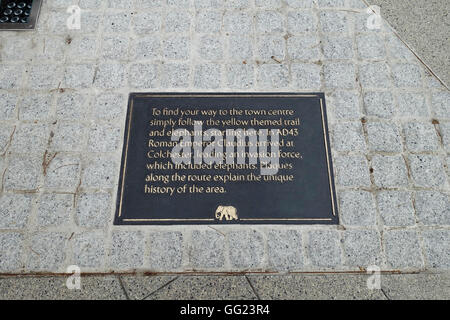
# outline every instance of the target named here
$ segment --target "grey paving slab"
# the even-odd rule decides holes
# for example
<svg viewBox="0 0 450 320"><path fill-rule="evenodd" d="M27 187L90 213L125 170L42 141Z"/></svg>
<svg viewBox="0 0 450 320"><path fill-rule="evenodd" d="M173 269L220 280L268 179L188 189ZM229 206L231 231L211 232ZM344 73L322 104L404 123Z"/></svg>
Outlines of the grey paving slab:
<svg viewBox="0 0 450 320"><path fill-rule="evenodd" d="M163 288L147 297L147 299L154 300L168 299L207 300L229 300L238 299L253 300L257 298L245 276L181 276Z"/></svg>
<svg viewBox="0 0 450 320"><path fill-rule="evenodd" d="M399 275L393 275L382 277L381 285L388 298L392 300L398 299L431 300L448 300L450 297L450 276L447 272L442 274L433 274Z"/></svg>
<svg viewBox="0 0 450 320"><path fill-rule="evenodd" d="M125 299L126 296L117 276L91 276L81 277L81 290L75 289L69 290L66 285L67 277L49 277L11 276L13 277L0 278L0 299L5 300L77 300L84 299L88 300Z"/></svg>
<svg viewBox="0 0 450 320"><path fill-rule="evenodd" d="M367 288L367 275L331 275L295 275L273 276L249 276L256 291L259 295L261 299L266 299L283 300L287 299L300 300L345 299L350 299L354 300L359 299L363 300L370 299L387 299L380 290L371 290Z"/></svg>
<svg viewBox="0 0 450 320"><path fill-rule="evenodd" d="M120 276L120 277L127 295L130 299L134 299L138 300L143 299L154 293L176 279L178 277L174 275L148 276L124 275Z"/></svg>

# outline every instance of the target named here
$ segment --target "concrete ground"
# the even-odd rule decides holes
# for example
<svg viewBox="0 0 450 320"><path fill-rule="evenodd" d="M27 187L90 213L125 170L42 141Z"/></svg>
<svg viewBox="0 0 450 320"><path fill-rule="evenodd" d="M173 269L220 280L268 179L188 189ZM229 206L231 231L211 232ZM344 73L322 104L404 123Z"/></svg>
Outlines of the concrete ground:
<svg viewBox="0 0 450 320"><path fill-rule="evenodd" d="M369 4L380 6L382 15L396 31L404 42L408 44L411 48L432 71L448 86L450 82L450 52L449 48L450 38L450 15L449 17L450 6L449 1L445 0L367 0Z"/></svg>
<svg viewBox="0 0 450 320"><path fill-rule="evenodd" d="M0 299L101 299L164 300L275 300L291 299L312 300L318 299L387 300L419 299L450 300L450 280L448 272L435 274L381 274L380 279L380 288L368 289L367 284L369 275L359 274L300 274L278 275L169 275L146 276L126 275L87 276L81 277L81 290L69 290L66 286L67 277L40 277L26 276L16 277L12 276L0 278Z"/></svg>
<svg viewBox="0 0 450 320"><path fill-rule="evenodd" d="M317 5L308 0L264 1L233 0L224 9L220 1L210 0L151 1L93 0L76 1L88 12L82 18L84 29L70 32L64 29L66 8L70 0L45 0L38 31L28 33L0 32L0 50L2 66L0 70L0 186L0 299L114 298L119 299L226 299L336 298L395 299L449 299L449 195L450 134L449 93L426 69L448 84L448 47L439 45L448 37L444 1L425 1L412 8L403 1L372 1L383 6L382 14L426 66L416 59L388 28L366 30L367 14L358 13L364 6L360 0L318 0ZM127 94L131 91L202 91L321 91L326 92L341 219L341 226L264 227L210 230L206 228L123 228L111 226ZM80 265L86 272L161 271L158 276L115 275L82 277L82 290L66 290L65 277L22 274L62 272L71 264ZM380 290L367 290L367 275L353 273L371 264L379 264L384 271L395 271L403 274L382 273ZM214 272L249 271L247 275L185 275L190 270ZM272 275L254 274L259 271L287 271L300 273ZM331 271L325 275L300 272Z"/></svg>

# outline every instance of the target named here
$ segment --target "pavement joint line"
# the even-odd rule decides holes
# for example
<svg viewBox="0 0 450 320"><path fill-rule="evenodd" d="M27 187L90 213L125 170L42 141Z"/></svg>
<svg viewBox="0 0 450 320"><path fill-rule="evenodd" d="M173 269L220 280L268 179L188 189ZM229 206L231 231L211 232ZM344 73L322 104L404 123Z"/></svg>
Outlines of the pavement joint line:
<svg viewBox="0 0 450 320"><path fill-rule="evenodd" d="M117 275L116 278L117 278L121 288L123 291L126 298L126 300L131 300L126 289L121 277L121 275Z"/></svg>
<svg viewBox="0 0 450 320"><path fill-rule="evenodd" d="M174 278L168 281L168 282L161 286L157 289L150 293L146 296L141 299L142 300L144 300L148 298L152 295L164 288L171 284L173 282L180 278L179 276L178 276Z"/></svg>
<svg viewBox="0 0 450 320"><path fill-rule="evenodd" d="M248 283L251 288L257 299L257 300L261 300L261 299L256 289L253 285L251 281L247 275L245 275L245 277Z"/></svg>

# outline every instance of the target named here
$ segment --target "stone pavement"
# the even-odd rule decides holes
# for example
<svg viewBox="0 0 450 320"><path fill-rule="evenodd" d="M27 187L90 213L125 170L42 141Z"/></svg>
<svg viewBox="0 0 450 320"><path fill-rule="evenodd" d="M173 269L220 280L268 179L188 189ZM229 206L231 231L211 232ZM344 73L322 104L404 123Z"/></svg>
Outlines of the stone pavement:
<svg viewBox="0 0 450 320"><path fill-rule="evenodd" d="M419 299L448 300L450 296L450 277L448 273L439 273L435 274L381 274L381 289L367 289L367 282L368 276L363 274L313 274L267 275L169 275L147 276L124 275L88 276L81 278L81 290L69 290L66 286L67 277L35 277L29 276L0 278L0 299L13 299L17 300L28 299L36 300L61 299L82 299L181 300L285 300L347 299L358 300L392 300Z"/></svg>
<svg viewBox="0 0 450 320"><path fill-rule="evenodd" d="M367 22L371 17L360 0L234 0L230 1L206 0L49 0L44 2L37 30L29 32L0 32L0 274L40 273L64 273L69 265L78 265L83 272L276 272L359 271L376 264L384 271L447 273L450 268L450 207L449 203L450 129L450 93L393 33L384 22L379 29L368 29ZM135 91L146 92L301 92L322 91L326 93L332 150L341 223L337 226L112 226L119 173L127 94ZM82 9L81 30L67 30L67 6L77 2ZM0 285L18 287L26 278L8 278L0 280ZM255 278L254 286L283 285L269 278ZM123 293L115 276L98 281L112 281L108 288ZM31 281L45 285L56 279L39 278ZM181 275L174 284L196 280ZM233 283L245 283L246 277L233 278ZM241 296L254 294L247 288ZM161 289L154 296L167 294ZM271 293L261 289L260 295Z"/></svg>

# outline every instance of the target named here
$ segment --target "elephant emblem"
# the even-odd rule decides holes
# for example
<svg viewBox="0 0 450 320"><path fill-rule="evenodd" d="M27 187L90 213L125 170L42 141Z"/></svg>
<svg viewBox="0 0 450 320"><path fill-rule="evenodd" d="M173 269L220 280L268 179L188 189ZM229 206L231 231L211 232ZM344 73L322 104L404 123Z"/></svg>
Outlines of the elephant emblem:
<svg viewBox="0 0 450 320"><path fill-rule="evenodd" d="M231 206L218 206L215 213L215 218L219 220L223 220L224 217L225 219L226 220L238 220L237 210L235 207Z"/></svg>

